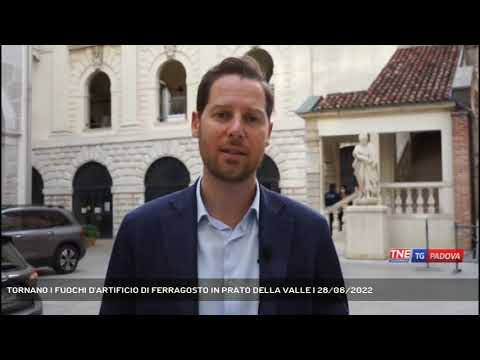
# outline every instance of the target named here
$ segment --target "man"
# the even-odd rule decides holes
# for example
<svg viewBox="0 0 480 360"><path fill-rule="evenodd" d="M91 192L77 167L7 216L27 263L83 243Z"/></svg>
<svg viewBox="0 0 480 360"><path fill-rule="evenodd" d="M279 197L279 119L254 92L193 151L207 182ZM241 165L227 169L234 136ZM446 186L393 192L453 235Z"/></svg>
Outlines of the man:
<svg viewBox="0 0 480 360"><path fill-rule="evenodd" d="M256 171L261 162L272 131L271 115L273 108L273 95L256 62L249 58L228 58L207 72L202 79L198 89L197 110L192 117L192 133L199 141L200 154L204 164L203 175L192 187L149 202L127 215L120 227L112 253L107 273L106 284L112 283L113 279L134 280L154 279L193 280L193 284L204 284L206 279L246 279L265 284L265 281L310 280L334 280L336 285L343 285L343 279L337 256L325 221L320 215L303 205L268 190L260 185L256 179ZM307 296L290 298L272 297L258 294L248 301L207 301L203 295L170 299L160 297L116 299L104 295L100 313L105 314L264 314L348 314L348 305L345 296Z"/></svg>
<svg viewBox="0 0 480 360"><path fill-rule="evenodd" d="M340 189L339 197L339 201L343 200L351 194L348 190L346 186L347 185L342 185ZM342 231L343 225L343 217L344 213L343 212L343 208L340 208L338 218L339 216L339 231ZM348 205L352 205L350 201Z"/></svg>
<svg viewBox="0 0 480 360"><path fill-rule="evenodd" d="M329 191L325 193L325 207L329 207L340 201L340 195L337 193L336 188L336 184L330 184L329 187ZM330 231L330 235L332 234L333 228L332 230L333 218L334 214L330 212L329 217Z"/></svg>

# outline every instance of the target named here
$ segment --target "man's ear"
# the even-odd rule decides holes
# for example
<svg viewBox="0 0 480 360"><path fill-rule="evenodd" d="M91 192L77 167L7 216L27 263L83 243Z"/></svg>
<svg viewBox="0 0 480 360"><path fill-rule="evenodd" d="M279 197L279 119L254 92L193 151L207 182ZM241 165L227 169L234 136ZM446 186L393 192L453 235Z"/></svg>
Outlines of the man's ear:
<svg viewBox="0 0 480 360"><path fill-rule="evenodd" d="M199 115L197 112L192 112L192 121L191 123L192 137L197 138L198 138L199 128L199 124L200 120Z"/></svg>
<svg viewBox="0 0 480 360"><path fill-rule="evenodd" d="M267 139L266 143L267 147L270 143L271 134L273 126L273 121L272 123L269 119L269 123L268 126L269 126Z"/></svg>

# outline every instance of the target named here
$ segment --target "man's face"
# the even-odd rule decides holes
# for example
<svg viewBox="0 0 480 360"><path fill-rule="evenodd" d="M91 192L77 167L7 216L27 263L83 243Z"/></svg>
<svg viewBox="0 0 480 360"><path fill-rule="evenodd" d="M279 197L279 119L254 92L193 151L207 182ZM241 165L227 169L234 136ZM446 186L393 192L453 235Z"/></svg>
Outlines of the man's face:
<svg viewBox="0 0 480 360"><path fill-rule="evenodd" d="M266 114L266 100L264 92L260 83L253 80L242 78L237 75L225 75L214 82L210 90L208 103L199 119L199 113L194 112L192 119L192 135L199 138L199 146L202 159L208 172L219 179L230 182L239 182L247 179L254 174L263 159L264 151L271 134L272 126Z"/></svg>

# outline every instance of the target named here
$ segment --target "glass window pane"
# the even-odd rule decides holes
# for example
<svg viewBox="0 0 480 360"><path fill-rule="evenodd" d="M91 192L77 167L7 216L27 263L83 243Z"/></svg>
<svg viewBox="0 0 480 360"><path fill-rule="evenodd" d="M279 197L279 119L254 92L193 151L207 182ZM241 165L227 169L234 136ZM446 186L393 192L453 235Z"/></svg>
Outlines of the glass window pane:
<svg viewBox="0 0 480 360"><path fill-rule="evenodd" d="M14 231L21 230L22 228L22 219L21 214L20 214L16 212L7 212L9 213L2 214L2 231Z"/></svg>

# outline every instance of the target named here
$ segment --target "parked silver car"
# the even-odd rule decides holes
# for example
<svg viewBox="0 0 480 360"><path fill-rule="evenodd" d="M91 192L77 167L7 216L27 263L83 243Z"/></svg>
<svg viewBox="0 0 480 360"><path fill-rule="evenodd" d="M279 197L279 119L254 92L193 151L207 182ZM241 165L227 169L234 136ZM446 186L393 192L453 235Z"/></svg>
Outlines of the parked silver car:
<svg viewBox="0 0 480 360"><path fill-rule="evenodd" d="M29 263L36 267L45 266L53 267L57 273L63 274L72 272L76 269L78 262L86 253L87 242L84 230L69 211L61 208L44 206L15 206L2 208L2 235L12 236L14 245Z"/></svg>
<svg viewBox="0 0 480 360"><path fill-rule="evenodd" d="M1 264L2 290L1 315L41 315L43 312L43 305L42 300L38 294L33 293L11 292L12 288L35 288L37 285L38 272L30 265L25 260L15 247L11 237L2 235L2 257Z"/></svg>

